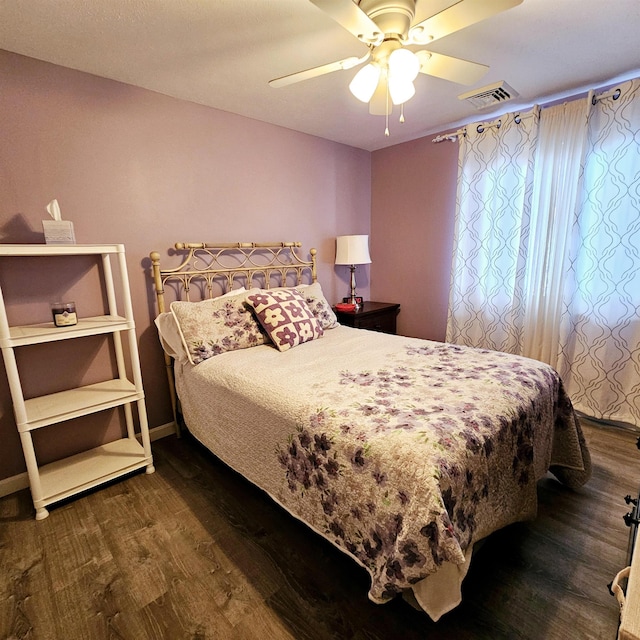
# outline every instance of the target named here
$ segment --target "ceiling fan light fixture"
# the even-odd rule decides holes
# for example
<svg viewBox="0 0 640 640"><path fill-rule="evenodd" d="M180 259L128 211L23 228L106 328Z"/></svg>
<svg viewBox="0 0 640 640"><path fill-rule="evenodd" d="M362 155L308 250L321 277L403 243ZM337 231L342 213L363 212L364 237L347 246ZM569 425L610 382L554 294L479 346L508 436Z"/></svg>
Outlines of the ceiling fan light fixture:
<svg viewBox="0 0 640 640"><path fill-rule="evenodd" d="M402 78L398 78L390 77L388 82L389 94L394 105L397 105L405 103L415 95L415 87L412 81L406 80Z"/></svg>
<svg viewBox="0 0 640 640"><path fill-rule="evenodd" d="M395 50L390 54L388 62L390 78L411 82L416 78L419 72L421 64L419 58L411 51L407 49L401 48Z"/></svg>
<svg viewBox="0 0 640 640"><path fill-rule="evenodd" d="M433 35L427 33L423 26L418 26L411 29L409 33L408 39L408 43L413 44L423 45L428 43L434 40Z"/></svg>
<svg viewBox="0 0 640 640"><path fill-rule="evenodd" d="M417 0L308 0L367 46L367 53L359 58L354 56L269 80L272 87L281 87L372 61L357 72L349 84L350 91L360 101L369 104L369 114L384 115L386 119L385 135L388 135L388 119L395 105L401 105L401 122L404 121L404 104L415 95L414 79L421 73L471 87L489 70L485 65L430 51L412 51L404 47L425 44L452 34L520 4L524 0L446 0L447 8L432 6L424 11L433 11L428 17L415 20ZM504 94L493 95L493 99L513 97L506 89ZM480 96L460 95L460 99L478 100Z"/></svg>
<svg viewBox="0 0 640 640"><path fill-rule="evenodd" d="M364 59L353 56L342 60L338 62L342 69L347 70L352 68L362 63ZM365 59L370 55L368 53Z"/></svg>
<svg viewBox="0 0 640 640"><path fill-rule="evenodd" d="M373 63L369 63L357 72L349 85L350 92L359 100L365 103L370 101L378 85L381 72L381 68Z"/></svg>

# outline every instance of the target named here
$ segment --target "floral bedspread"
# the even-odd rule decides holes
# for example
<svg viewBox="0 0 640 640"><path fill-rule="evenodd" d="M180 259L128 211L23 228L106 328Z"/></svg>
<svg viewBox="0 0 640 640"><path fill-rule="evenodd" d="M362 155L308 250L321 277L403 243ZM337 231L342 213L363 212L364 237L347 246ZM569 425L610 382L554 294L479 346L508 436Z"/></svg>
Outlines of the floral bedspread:
<svg viewBox="0 0 640 640"><path fill-rule="evenodd" d="M536 482L550 469L563 482L576 489L589 479L591 470L589 454L577 419L559 378L552 368L535 361L500 353L340 327L326 332L324 337L282 354L267 345L217 357L184 372L177 384L190 431L222 459L257 484L299 518L358 560L371 573L370 599L382 603L438 571L444 563L464 564L465 554L476 541L511 523L536 516ZM211 399L211 382L217 386Z"/></svg>

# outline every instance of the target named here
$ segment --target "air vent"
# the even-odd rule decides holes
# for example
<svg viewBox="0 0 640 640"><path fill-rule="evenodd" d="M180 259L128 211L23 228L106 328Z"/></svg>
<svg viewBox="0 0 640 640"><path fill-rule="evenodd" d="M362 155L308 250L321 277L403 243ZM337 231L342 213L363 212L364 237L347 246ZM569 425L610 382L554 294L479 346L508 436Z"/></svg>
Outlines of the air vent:
<svg viewBox="0 0 640 640"><path fill-rule="evenodd" d="M500 82L480 88L467 93L462 94L457 97L461 100L466 100L472 104L476 109L482 109L486 107L495 105L512 99L519 96L518 92L511 87L504 81Z"/></svg>

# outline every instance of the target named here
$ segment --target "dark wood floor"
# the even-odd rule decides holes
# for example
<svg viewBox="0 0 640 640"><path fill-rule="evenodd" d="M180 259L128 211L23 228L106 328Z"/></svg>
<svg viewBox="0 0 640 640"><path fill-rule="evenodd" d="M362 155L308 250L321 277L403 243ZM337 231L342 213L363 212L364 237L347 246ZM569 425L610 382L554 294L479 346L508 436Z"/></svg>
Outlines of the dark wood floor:
<svg viewBox="0 0 640 640"><path fill-rule="evenodd" d="M493 535L476 556L464 585L464 604L435 623L400 599L381 606L367 601L368 575L352 561L279 508L262 493L230 471L188 437L154 442L155 475L139 474L54 508L46 520L35 522L28 490L0 499L0 637L62 640L143 639L296 639L492 639L616 639L618 608L606 586L626 560L628 532L621 518L628 510L623 495L636 491L640 477L640 455L631 432L587 426L585 430L594 461L594 478L580 492L573 492L546 478L539 485L540 510L536 521L515 525Z"/></svg>

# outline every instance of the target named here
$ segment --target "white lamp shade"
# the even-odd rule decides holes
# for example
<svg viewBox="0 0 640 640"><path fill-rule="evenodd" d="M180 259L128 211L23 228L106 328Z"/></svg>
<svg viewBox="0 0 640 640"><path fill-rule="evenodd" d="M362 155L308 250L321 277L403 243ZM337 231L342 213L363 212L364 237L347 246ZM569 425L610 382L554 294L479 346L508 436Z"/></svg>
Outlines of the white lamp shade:
<svg viewBox="0 0 640 640"><path fill-rule="evenodd" d="M396 49L389 55L389 73L391 78L395 78L402 79L409 82L413 82L418 74L421 66L418 56L408 49Z"/></svg>
<svg viewBox="0 0 640 640"><path fill-rule="evenodd" d="M381 70L379 66L369 63L356 74L349 85L350 92L359 100L366 103L369 102L378 84Z"/></svg>
<svg viewBox="0 0 640 640"><path fill-rule="evenodd" d="M413 82L407 80L395 78L389 78L389 94L394 105L402 104L407 101L415 95L415 88Z"/></svg>
<svg viewBox="0 0 640 640"><path fill-rule="evenodd" d="M342 265L371 264L371 260L369 252L368 239L368 235L349 235L347 236L338 236L336 239L336 255L335 264Z"/></svg>

